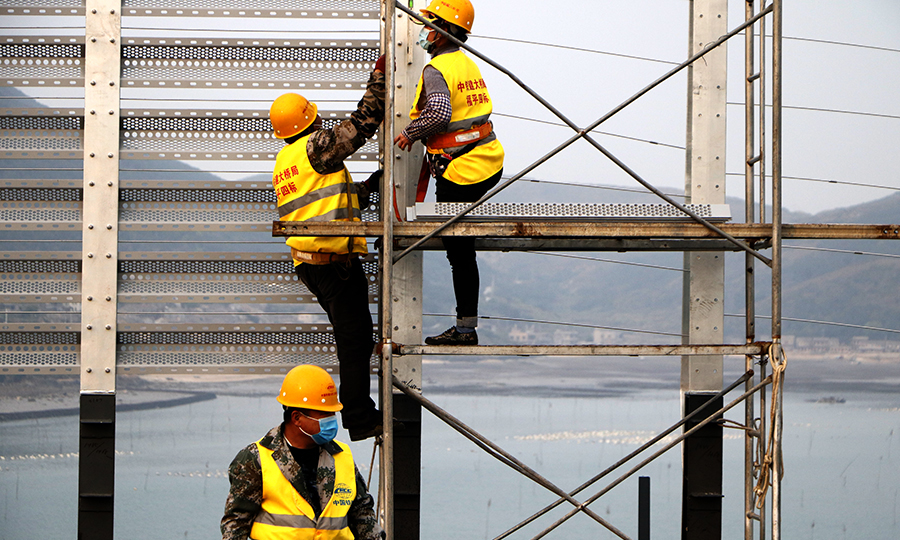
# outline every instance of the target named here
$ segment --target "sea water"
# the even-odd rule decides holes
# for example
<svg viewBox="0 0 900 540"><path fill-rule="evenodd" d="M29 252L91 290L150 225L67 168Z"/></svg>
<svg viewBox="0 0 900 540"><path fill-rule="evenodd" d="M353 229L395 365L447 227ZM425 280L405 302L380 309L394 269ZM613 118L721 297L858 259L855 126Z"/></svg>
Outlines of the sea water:
<svg viewBox="0 0 900 540"><path fill-rule="evenodd" d="M223 396L214 400L171 408L117 414L115 536L123 540L219 538L219 522L228 489L227 466L240 448L254 441L280 421L280 406L270 398ZM842 539L893 540L900 537L897 494L900 489L900 397L892 394L844 395L846 403L816 403L813 396L787 393L784 414L783 536L792 539ZM679 420L678 392L656 390L615 397L593 398L432 395L428 397L559 487L570 491ZM431 540L492 539L559 498L496 460L426 412L423 416L421 538ZM0 423L0 539L69 539L76 538L78 422L74 416ZM678 446L622 482L590 506L596 514L632 538L637 537L637 476L651 477L652 539L680 538L681 472ZM743 439L739 430L725 430L723 538L743 537ZM547 538L615 538L611 533L581 513L556 528ZM511 537L531 538L567 513L571 507L567 502ZM581 501L602 489L660 447L661 443L576 496ZM373 448L372 440L352 444L353 454L364 477L369 477ZM742 406L725 415L730 419L742 420ZM370 488L377 491L377 469ZM342 429L338 439L348 440Z"/></svg>

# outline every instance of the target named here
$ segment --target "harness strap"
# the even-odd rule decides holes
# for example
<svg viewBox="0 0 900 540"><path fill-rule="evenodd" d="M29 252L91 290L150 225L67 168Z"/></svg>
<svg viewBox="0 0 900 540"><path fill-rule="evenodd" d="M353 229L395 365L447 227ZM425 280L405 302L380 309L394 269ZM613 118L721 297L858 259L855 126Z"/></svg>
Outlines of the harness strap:
<svg viewBox="0 0 900 540"><path fill-rule="evenodd" d="M492 123L489 121L467 130L435 134L428 138L426 146L430 149L435 149L452 148L467 145L483 139L489 136L493 130Z"/></svg>

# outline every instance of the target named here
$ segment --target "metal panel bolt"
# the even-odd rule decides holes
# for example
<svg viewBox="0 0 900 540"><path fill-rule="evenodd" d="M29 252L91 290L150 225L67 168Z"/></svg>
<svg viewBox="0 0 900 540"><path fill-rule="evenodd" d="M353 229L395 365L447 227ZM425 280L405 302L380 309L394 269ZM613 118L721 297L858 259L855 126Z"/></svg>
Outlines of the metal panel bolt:
<svg viewBox="0 0 900 540"><path fill-rule="evenodd" d="M111 330L112 328L112 326L108 324L105 327L106 330Z"/></svg>
<svg viewBox="0 0 900 540"><path fill-rule="evenodd" d="M109 110L108 114L110 115L114 115L115 111L113 110Z"/></svg>
<svg viewBox="0 0 900 540"><path fill-rule="evenodd" d="M97 12L97 10L96 9L92 9L91 12L92 14L96 14Z"/></svg>
<svg viewBox="0 0 900 540"><path fill-rule="evenodd" d="M111 181L109 181L107 185L111 187L113 186L113 182ZM109 156L112 157L112 155Z"/></svg>
<svg viewBox="0 0 900 540"><path fill-rule="evenodd" d="M96 111L95 110L91 110L90 113L92 115L96 114Z"/></svg>
<svg viewBox="0 0 900 540"><path fill-rule="evenodd" d="M109 158L113 158L114 154L113 153L109 153L108 156ZM109 185L111 185L110 183Z"/></svg>
<svg viewBox="0 0 900 540"><path fill-rule="evenodd" d="M110 373L111 371L111 369L107 367L106 369L105 367L105 371L106 373Z"/></svg>
<svg viewBox="0 0 900 540"><path fill-rule="evenodd" d="M95 157L95 153L92 152L88 155L92 158ZM92 182L90 182L89 186L93 186L95 184Z"/></svg>
<svg viewBox="0 0 900 540"><path fill-rule="evenodd" d="M111 296L107 296L106 299L106 301L111 301L112 297L111 299Z"/></svg>
<svg viewBox="0 0 900 540"><path fill-rule="evenodd" d="M88 258L93 258L94 254L92 253L88 253Z"/></svg>
<svg viewBox="0 0 900 540"><path fill-rule="evenodd" d="M93 299L93 297L92 296L88 296L87 299L87 301L92 301Z"/></svg>
<svg viewBox="0 0 900 540"><path fill-rule="evenodd" d="M112 9L110 12L110 14L115 14L115 9Z"/></svg>
<svg viewBox="0 0 900 540"><path fill-rule="evenodd" d="M96 81L94 80L93 80L89 83L93 86L96 85Z"/></svg>
<svg viewBox="0 0 900 540"><path fill-rule="evenodd" d="M110 81L109 84L110 87L115 86L115 81Z"/></svg>
<svg viewBox="0 0 900 540"><path fill-rule="evenodd" d="M96 184L92 181L90 181L89 184L89 186L93 187ZM92 152L91 157L95 156L94 155Z"/></svg>
<svg viewBox="0 0 900 540"><path fill-rule="evenodd" d="M110 258L112 257L111 253L107 253L106 256L106 258Z"/></svg>
<svg viewBox="0 0 900 540"><path fill-rule="evenodd" d="M87 228L92 230L94 228L93 224L89 224L88 226L89 227Z"/></svg>
<svg viewBox="0 0 900 540"><path fill-rule="evenodd" d="M87 373L91 373L92 372L92 368L88 367L86 370Z"/></svg>
<svg viewBox="0 0 900 540"><path fill-rule="evenodd" d="M97 41L96 38L97 37L92 37L91 40L92 43L95 43Z"/></svg>
<svg viewBox="0 0 900 540"><path fill-rule="evenodd" d="M115 38L110 38L110 43L115 43Z"/></svg>
<svg viewBox="0 0 900 540"><path fill-rule="evenodd" d="M92 325L90 324L89 323L86 327L87 330L92 330Z"/></svg>
<svg viewBox="0 0 900 540"><path fill-rule="evenodd" d="M107 230L110 230L114 227L110 224L109 224L106 226Z"/></svg>

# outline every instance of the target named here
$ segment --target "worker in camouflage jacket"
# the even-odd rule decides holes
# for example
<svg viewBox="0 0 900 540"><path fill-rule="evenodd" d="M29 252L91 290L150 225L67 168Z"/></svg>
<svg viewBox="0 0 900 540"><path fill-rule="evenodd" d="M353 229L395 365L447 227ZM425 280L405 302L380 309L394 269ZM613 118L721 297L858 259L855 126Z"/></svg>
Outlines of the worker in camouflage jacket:
<svg viewBox="0 0 900 540"><path fill-rule="evenodd" d="M383 56L376 63L368 81L365 93L350 117L325 129L316 104L295 93L281 94L270 107L270 119L275 137L287 143L277 154L272 180L276 195L280 220L296 222L361 221L361 210L367 206L368 192L377 190L381 175L376 173L365 182L353 183L344 161L366 143L377 131L384 117L385 77ZM292 236L285 240L291 251L295 273L325 311L333 328L336 352L340 367L340 400L343 405L342 422L353 442L382 434L382 417L370 395L370 362L374 346L372 317L369 308L369 280L365 274L360 257L367 254L366 237Z"/></svg>
<svg viewBox="0 0 900 540"><path fill-rule="evenodd" d="M329 374L318 366L303 365L293 368L285 377L278 400L284 407L284 422L271 430L258 441L242 449L233 460L229 469L230 489L221 523L222 540L276 540L286 538L302 540L383 540L384 534L377 521L371 496L362 477L356 467L349 446L334 440L337 429L335 413L341 409L334 383Z"/></svg>

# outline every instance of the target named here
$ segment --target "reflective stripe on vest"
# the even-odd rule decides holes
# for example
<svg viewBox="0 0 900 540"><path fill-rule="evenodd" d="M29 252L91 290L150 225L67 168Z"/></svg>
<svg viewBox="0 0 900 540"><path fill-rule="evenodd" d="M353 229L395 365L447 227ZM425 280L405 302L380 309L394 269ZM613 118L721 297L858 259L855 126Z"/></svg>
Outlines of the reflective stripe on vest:
<svg viewBox="0 0 900 540"><path fill-rule="evenodd" d="M474 126L486 123L492 111L492 101L477 65L460 50L435 56L428 64L438 70L446 81L450 94L452 113L447 132L451 132L470 129ZM488 179L503 168L504 152L495 134L491 134L477 142L475 148L451 161L443 175L446 179L458 184L473 184ZM413 107L409 117L414 120L420 116L418 105L424 84L424 77L420 76ZM428 148L429 153L444 153L442 148Z"/></svg>
<svg viewBox="0 0 900 540"><path fill-rule="evenodd" d="M255 518L251 532L251 539L259 540L353 540L353 535L349 527L348 513L356 496L356 484L355 467L351 452L345 444L335 441L343 451L333 456L336 475L333 492L327 505L316 520L312 508L299 494L284 476L272 456L273 451L262 446L258 441L263 480L263 493L262 508Z"/></svg>
<svg viewBox="0 0 900 540"><path fill-rule="evenodd" d="M273 175L273 186L276 191L279 215L282 221L359 221L361 217L357 196L346 168L334 173L323 175L315 171L309 161L306 149L309 135L281 149L277 157ZM340 237L305 237L287 237L286 244L299 251L345 254L350 252L367 254L366 241L363 237Z"/></svg>

